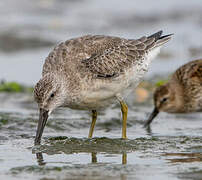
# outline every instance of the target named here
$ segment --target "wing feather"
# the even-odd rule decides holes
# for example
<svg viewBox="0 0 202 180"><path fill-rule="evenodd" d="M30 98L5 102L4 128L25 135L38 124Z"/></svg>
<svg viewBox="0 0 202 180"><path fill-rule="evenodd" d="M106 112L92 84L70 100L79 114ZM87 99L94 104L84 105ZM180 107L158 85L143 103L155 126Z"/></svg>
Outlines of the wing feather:
<svg viewBox="0 0 202 180"><path fill-rule="evenodd" d="M145 44L138 40L138 43L133 44L125 40L118 44L106 50L105 50L101 53L90 57L90 58L82 60L82 62L85 66L87 68L96 76L98 77L109 78L116 77L126 69L130 67L134 63L141 57L143 57L147 52L146 53L146 48L147 46Z"/></svg>

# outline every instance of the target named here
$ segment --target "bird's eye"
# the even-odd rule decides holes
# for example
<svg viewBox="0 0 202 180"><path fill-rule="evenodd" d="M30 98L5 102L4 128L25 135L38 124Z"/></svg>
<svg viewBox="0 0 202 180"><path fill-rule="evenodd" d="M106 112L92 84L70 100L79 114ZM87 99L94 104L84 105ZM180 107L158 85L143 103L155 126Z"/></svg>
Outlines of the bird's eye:
<svg viewBox="0 0 202 180"><path fill-rule="evenodd" d="M164 98L160 101L162 102L166 102L168 98Z"/></svg>
<svg viewBox="0 0 202 180"><path fill-rule="evenodd" d="M50 96L52 98L55 96L53 92Z"/></svg>

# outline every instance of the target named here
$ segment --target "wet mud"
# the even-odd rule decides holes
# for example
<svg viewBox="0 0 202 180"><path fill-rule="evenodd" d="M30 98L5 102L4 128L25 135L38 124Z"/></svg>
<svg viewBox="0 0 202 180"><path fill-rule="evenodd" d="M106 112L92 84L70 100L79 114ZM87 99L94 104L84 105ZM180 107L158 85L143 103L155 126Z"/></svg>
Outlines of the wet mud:
<svg viewBox="0 0 202 180"><path fill-rule="evenodd" d="M52 114L48 122L44 132L42 144L38 146L33 146L38 117L37 106L33 101L32 94L15 94L5 93L0 95L2 102L0 116L0 160L1 164L0 173L0 178L15 179L49 179L53 180L60 179L71 179L75 180L82 179L90 179L94 180L101 179L160 179L201 179L202 175L201 171L202 151L201 121L200 114L180 115L171 115L164 113L160 114L149 129L143 128L143 124L151 110L152 102L147 105L145 103L136 103L135 99L131 97L134 101L129 103L128 130L128 139L124 140L120 138L121 134L121 116L119 106L116 105L99 113L97 124L96 123L94 138L90 139L87 138L88 131L90 124L90 114L86 111L74 111L67 109L60 109ZM14 113L10 103L17 106Z"/></svg>

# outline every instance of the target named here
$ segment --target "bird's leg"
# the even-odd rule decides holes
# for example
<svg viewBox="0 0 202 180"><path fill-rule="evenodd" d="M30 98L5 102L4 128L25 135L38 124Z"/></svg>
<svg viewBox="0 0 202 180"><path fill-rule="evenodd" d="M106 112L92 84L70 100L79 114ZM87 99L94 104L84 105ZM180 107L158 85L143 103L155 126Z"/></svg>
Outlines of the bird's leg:
<svg viewBox="0 0 202 180"><path fill-rule="evenodd" d="M125 105L124 101L120 101L122 114L122 137L123 139L127 139L126 133L127 123L127 118L128 108L126 104Z"/></svg>
<svg viewBox="0 0 202 180"><path fill-rule="evenodd" d="M97 111L96 110L92 110L92 120L89 132L88 138L92 138L93 133L95 124L96 123L97 115Z"/></svg>
<svg viewBox="0 0 202 180"><path fill-rule="evenodd" d="M96 157L97 153L95 152L93 152L91 153L92 159L91 163L97 163L97 155Z"/></svg>
<svg viewBox="0 0 202 180"><path fill-rule="evenodd" d="M122 155L122 164L127 164L127 153L124 152Z"/></svg>

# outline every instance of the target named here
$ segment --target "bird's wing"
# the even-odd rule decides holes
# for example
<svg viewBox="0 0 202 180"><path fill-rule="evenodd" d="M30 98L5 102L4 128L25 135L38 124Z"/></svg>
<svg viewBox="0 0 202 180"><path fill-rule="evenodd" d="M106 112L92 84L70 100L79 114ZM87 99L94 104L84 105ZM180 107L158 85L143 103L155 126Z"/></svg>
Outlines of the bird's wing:
<svg viewBox="0 0 202 180"><path fill-rule="evenodd" d="M91 55L91 57L87 59L82 60L82 62L87 70L91 72L92 74L98 78L110 78L119 76L125 69L129 68L133 64L138 64L145 57L148 52L149 51L154 48L160 46L169 40L171 35L161 36L162 32L163 31L160 31L148 37L145 36L139 39L134 40L120 39L115 43L114 42L112 46L106 46L107 48L101 51Z"/></svg>
<svg viewBox="0 0 202 180"><path fill-rule="evenodd" d="M87 69L93 73L96 77L101 78L109 78L118 76L121 72L123 72L126 68L131 66L133 62L137 61L136 60L141 58L145 53L145 48L143 43L139 42L139 46L128 43L124 40L123 40L115 45L95 54L92 54L90 58L82 60L82 62L86 68Z"/></svg>

